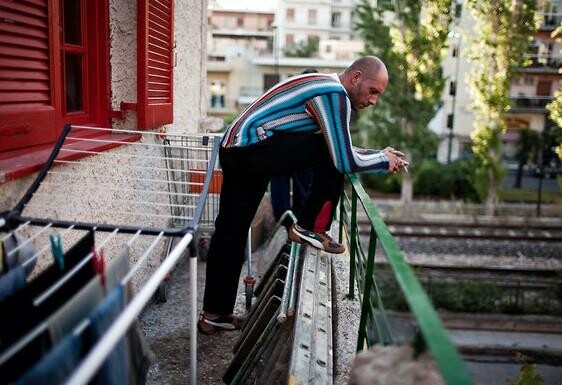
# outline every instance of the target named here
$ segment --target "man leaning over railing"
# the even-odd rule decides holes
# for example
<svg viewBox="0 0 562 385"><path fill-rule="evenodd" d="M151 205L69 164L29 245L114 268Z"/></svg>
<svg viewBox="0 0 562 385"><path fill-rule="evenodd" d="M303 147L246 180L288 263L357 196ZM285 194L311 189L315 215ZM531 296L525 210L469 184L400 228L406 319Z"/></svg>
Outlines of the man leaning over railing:
<svg viewBox="0 0 562 385"><path fill-rule="evenodd" d="M408 165L401 152L389 147L381 151L352 147L349 127L351 112L375 105L379 96L383 94L388 83L388 72L383 62L375 56L366 56L357 60L340 74L308 74L292 77L276 85L247 107L228 128L223 137L219 154L223 177L219 211L208 255L203 309L198 324L199 331L206 334L222 330L240 329L241 320L233 315L239 277L244 260L247 232L272 175L284 175L306 167L312 167L314 174L310 192L297 223L290 228L289 236L292 241L300 243L304 242L331 253L344 253L345 247L331 238L326 232L330 227L337 203L342 190L344 174L356 172L397 172Z"/></svg>

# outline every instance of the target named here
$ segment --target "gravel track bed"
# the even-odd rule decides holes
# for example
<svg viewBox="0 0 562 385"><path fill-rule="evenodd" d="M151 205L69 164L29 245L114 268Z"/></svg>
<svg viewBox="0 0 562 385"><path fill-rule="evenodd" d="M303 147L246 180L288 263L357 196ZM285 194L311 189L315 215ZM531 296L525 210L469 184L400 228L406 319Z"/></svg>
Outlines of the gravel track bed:
<svg viewBox="0 0 562 385"><path fill-rule="evenodd" d="M458 255L460 259L469 256L492 256L518 258L533 258L558 259L562 260L562 242L538 242L503 240L484 240L462 239L424 238L416 238L418 239L397 237L396 239L399 246L405 253L428 254L441 255L439 254Z"/></svg>

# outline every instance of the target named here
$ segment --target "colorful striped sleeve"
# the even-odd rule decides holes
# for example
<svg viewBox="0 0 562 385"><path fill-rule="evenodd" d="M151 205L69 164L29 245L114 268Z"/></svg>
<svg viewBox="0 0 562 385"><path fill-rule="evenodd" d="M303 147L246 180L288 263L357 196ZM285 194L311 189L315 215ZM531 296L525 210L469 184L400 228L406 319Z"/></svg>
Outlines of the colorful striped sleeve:
<svg viewBox="0 0 562 385"><path fill-rule="evenodd" d="M383 152L375 150L361 149L352 146L349 125L351 114L351 107L350 102L346 94L342 92L328 93L314 97L306 102L306 112L310 114L320 127L325 138L332 158L337 169L343 173L363 172L374 173L388 173L389 161L387 157Z"/></svg>

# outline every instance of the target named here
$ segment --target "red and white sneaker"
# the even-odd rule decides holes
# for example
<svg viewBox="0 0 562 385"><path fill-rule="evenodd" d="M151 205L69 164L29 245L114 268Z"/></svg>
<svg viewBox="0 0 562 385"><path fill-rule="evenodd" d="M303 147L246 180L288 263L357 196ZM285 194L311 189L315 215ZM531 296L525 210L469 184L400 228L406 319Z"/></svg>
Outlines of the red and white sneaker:
<svg viewBox="0 0 562 385"><path fill-rule="evenodd" d="M336 254L340 254L345 252L345 246L333 240L330 236L325 233L317 233L312 231L306 230L302 228L295 223L289 230L289 238L294 242L299 243L303 243L303 241L318 249L323 250L330 253Z"/></svg>

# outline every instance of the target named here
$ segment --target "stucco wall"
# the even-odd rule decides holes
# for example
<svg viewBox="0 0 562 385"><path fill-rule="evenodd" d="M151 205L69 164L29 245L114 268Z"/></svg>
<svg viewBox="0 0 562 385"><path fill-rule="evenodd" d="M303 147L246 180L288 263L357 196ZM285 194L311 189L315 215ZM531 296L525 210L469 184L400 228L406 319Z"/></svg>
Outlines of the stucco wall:
<svg viewBox="0 0 562 385"><path fill-rule="evenodd" d="M174 75L174 123L166 128L170 131L193 133L201 131L200 126L204 126L208 123L206 118L206 57L204 48L206 43L207 0L175 0L174 33L176 45ZM109 8L110 14L110 43L111 105L114 110L118 110L121 102L137 102L137 15L136 0L111 0ZM111 173L118 170L126 172L114 174L123 176L111 183L121 188L138 188L148 184L138 180L154 178L153 172L148 169L140 170L131 167L139 165L139 159L122 157L119 162L107 163L102 155L86 158L82 162L92 162L91 172L87 171L83 182L93 184L107 182L95 176L95 170L101 166ZM80 193L71 186L55 186L51 187L43 186L44 197L33 197L32 202L40 206L28 214L43 217L56 217L63 212L65 217L83 221L98 221L102 223L107 220L98 212L95 204L61 205L59 213L41 207L42 202L48 202L48 194ZM0 211L11 209L36 177L36 173L29 176L5 183L0 184ZM147 274L154 267L158 265L164 248L163 240L135 279L135 286L146 280ZM116 255L130 236L120 234L105 247L107 261ZM112 124L113 128L121 128L132 129L136 128L136 112L128 111L124 120L113 119ZM132 264L140 257L153 237L141 237L140 241L136 242L131 254ZM133 199L121 193L100 193L100 200ZM142 146L142 156L162 156L162 149L158 147L146 147ZM140 150L130 146L125 146L107 152L113 154L126 155ZM72 231L65 236L64 244L67 248L82 232ZM39 260L40 268L53 262L49 251ZM48 230L38 238L39 248L48 244ZM114 223L127 223L127 218L115 213L110 220ZM57 171L71 171L75 166L57 166ZM96 242L104 239L108 233L97 233ZM26 230L29 235L38 230L35 226ZM169 208L164 206L161 210L164 215L169 212ZM165 191L165 184L155 187ZM148 136L144 143L155 139ZM128 179L133 175L137 180ZM153 223L157 226L166 223Z"/></svg>

